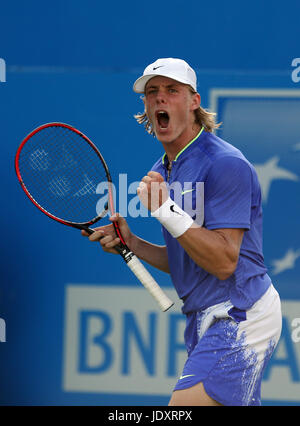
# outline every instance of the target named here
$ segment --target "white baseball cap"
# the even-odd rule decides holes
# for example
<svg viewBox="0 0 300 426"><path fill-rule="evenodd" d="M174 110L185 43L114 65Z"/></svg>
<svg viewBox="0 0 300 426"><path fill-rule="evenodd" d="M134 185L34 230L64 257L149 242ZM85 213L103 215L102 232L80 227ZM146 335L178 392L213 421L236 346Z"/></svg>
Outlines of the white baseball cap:
<svg viewBox="0 0 300 426"><path fill-rule="evenodd" d="M170 78L182 83L190 85L197 92L197 79L195 71L190 67L188 63L181 59L171 58L162 58L157 60L153 63L147 66L144 71L143 76L139 77L135 82L133 86L133 90L137 93L144 93L145 87L148 81L152 78L156 76L162 76Z"/></svg>

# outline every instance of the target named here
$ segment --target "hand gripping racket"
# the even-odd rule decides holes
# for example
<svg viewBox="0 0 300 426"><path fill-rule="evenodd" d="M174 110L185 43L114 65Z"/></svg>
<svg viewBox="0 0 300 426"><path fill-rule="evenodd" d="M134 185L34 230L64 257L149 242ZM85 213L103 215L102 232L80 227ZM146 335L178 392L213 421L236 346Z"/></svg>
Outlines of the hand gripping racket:
<svg viewBox="0 0 300 426"><path fill-rule="evenodd" d="M113 187L111 176L107 165L103 157L95 145L82 133L73 127L63 123L47 123L33 130L22 142L16 153L15 162L15 167L18 179L25 193L38 209L51 218L61 223L78 229L82 229L90 234L94 232L90 227L106 215L108 208L111 214L114 214ZM127 246L123 238L117 223L113 222L116 233L121 242L115 248L139 280L155 299L163 311L168 310L173 304L137 257ZM96 215L96 205L98 200L96 190L99 182L107 182L108 200L101 213Z"/></svg>

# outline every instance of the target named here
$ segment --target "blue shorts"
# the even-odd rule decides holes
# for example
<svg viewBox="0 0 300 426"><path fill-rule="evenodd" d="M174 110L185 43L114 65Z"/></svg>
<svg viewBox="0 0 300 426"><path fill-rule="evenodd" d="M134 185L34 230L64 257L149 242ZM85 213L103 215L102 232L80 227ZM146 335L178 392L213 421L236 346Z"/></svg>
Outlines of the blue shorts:
<svg viewBox="0 0 300 426"><path fill-rule="evenodd" d="M248 406L249 405L261 405L261 383L264 370L279 340L282 320L280 298L272 284L263 296L247 311L243 311L236 308L229 302L220 303L200 312L196 312L188 315L185 333L185 342L188 353L188 358L174 390L186 389L202 382L207 394L222 405Z"/></svg>

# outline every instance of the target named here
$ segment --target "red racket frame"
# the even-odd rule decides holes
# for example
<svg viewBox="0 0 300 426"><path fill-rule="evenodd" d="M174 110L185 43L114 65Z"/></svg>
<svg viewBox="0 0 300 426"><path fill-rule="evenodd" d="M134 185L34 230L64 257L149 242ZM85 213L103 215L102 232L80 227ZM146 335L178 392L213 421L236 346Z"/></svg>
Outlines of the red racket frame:
<svg viewBox="0 0 300 426"><path fill-rule="evenodd" d="M90 146L95 152L99 158L105 170L106 175L108 183L108 189L109 199L108 204L111 214L115 214L114 208L112 190L112 181L110 173L107 165L103 157L98 149L90 139L85 135L81 132L75 128L67 124L58 122L51 122L40 126L35 129L27 135L21 143L16 153L15 160L15 168L18 179L24 191L33 204L42 212L52 219L63 224L76 228L83 229L90 233L94 232L88 227L101 219L101 215L96 217L88 222L80 223L76 223L64 220L53 215L42 207L31 195L23 181L20 170L19 166L19 162L20 154L25 144L36 134L46 128L53 127L61 127L66 128L74 132L84 139ZM125 245L125 242L119 229L118 223L113 222L116 233L121 242Z"/></svg>

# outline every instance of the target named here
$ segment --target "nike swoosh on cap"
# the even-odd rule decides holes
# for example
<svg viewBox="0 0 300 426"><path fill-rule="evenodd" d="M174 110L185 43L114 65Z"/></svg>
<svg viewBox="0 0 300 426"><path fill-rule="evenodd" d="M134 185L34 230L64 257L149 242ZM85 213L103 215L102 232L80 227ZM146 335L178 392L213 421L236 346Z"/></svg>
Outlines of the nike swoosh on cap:
<svg viewBox="0 0 300 426"><path fill-rule="evenodd" d="M164 67L164 65L161 66L153 67L153 70L155 70L159 68Z"/></svg>

